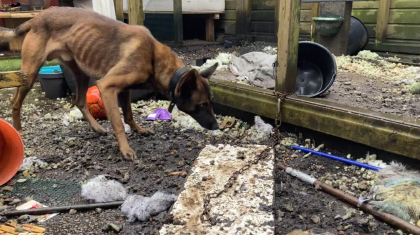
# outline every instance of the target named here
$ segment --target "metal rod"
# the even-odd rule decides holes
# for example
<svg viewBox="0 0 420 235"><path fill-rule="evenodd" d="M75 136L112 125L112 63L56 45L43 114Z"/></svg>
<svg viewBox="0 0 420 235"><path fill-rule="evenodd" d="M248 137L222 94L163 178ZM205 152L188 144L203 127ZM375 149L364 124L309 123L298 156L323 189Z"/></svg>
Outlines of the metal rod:
<svg viewBox="0 0 420 235"><path fill-rule="evenodd" d="M54 213L67 212L73 209L80 211L90 210L94 209L99 208L105 209L116 208L122 205L124 201L115 201L117 202L99 203L90 204L74 205L68 206L54 207L50 207L38 209L21 210L15 211L10 211L2 212L1 211L0 216L4 216L8 217L24 215L41 215Z"/></svg>
<svg viewBox="0 0 420 235"><path fill-rule="evenodd" d="M382 169L382 168L359 162L343 158L329 154L323 153L324 152L319 152L314 150L305 148L298 146L292 145L291 148L295 150L299 150L310 153L318 155L324 157L339 161L353 165L354 165L368 169L377 171Z"/></svg>
<svg viewBox="0 0 420 235"><path fill-rule="evenodd" d="M359 208L365 212L370 214L376 217L389 224L409 233L415 235L420 235L420 228L405 221L391 214L378 212L371 206L367 204L363 204L359 205L359 200L356 198L343 192L343 191L336 189L326 184L321 181L316 179L312 186L320 188L327 193L334 196L339 199L351 205ZM292 169L281 164L277 164L279 168L284 170L288 169ZM306 174L300 171L299 174L305 177L311 177ZM293 171L296 172L296 170Z"/></svg>

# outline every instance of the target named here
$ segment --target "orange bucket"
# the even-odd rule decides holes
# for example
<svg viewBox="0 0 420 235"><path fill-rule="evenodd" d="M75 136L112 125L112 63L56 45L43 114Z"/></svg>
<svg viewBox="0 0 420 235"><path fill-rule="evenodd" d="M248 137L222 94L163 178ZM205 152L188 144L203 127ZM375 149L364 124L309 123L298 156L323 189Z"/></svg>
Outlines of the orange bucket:
<svg viewBox="0 0 420 235"><path fill-rule="evenodd" d="M0 187L7 182L16 174L20 167L23 162L24 154L24 148L22 140L19 134L14 127L4 120L0 119Z"/></svg>

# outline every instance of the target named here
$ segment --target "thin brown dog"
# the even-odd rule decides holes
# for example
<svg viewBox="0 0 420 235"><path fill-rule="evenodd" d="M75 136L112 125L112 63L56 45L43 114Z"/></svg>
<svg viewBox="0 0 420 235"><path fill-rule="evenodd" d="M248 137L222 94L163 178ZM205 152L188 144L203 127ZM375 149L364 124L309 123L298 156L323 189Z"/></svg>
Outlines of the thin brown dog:
<svg viewBox="0 0 420 235"><path fill-rule="evenodd" d="M136 159L136 154L128 144L118 107L117 99L119 99L125 122L133 129L142 134L153 133L152 131L141 127L134 121L130 101L130 91L128 87L139 84L144 84L172 98L178 109L190 115L203 127L210 130L215 130L219 128L212 107L212 95L208 80L217 68L217 63L201 73L194 69L186 70L183 61L167 46L157 41L146 27L128 25L89 10L69 7L51 7L14 29L0 28L0 42L7 42L17 37L24 37L22 48L22 72L26 73L29 83L25 86L19 87L13 101L13 127L22 132L20 115L22 104L28 92L32 88L41 66L47 61L57 59L74 73L77 83L76 104L93 130L102 133L106 132L91 115L86 106L86 94L90 77L98 78L97 85L104 103L108 118L112 124L115 136L118 140L120 150L125 159ZM170 84L177 75L178 77L172 92ZM179 75L179 69L185 71Z"/></svg>

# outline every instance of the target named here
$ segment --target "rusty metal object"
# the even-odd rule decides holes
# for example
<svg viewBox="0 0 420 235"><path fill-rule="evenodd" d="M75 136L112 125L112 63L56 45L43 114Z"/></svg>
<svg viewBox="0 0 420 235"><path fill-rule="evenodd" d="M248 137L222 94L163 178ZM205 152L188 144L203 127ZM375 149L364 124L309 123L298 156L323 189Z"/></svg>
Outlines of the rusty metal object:
<svg viewBox="0 0 420 235"><path fill-rule="evenodd" d="M326 184L319 180L314 180L313 187L320 188L327 193L334 196L339 199L355 207L359 208L365 212L370 214L376 217L389 224L409 233L416 235L420 235L420 228L405 221L391 214L378 212L371 206L367 204L360 204L358 199L338 189L336 189ZM278 164L278 167L283 170L286 170L287 167L281 164Z"/></svg>
<svg viewBox="0 0 420 235"><path fill-rule="evenodd" d="M322 100L302 97L288 97L285 101L282 110L282 118L284 122L334 136L349 140L396 154L420 160L420 148L417 146L420 141L420 122L414 119L401 117L379 113L368 110L334 103ZM277 97L273 95L273 91L240 84L212 79L211 84L215 102L241 110L274 119L276 118L277 108Z"/></svg>

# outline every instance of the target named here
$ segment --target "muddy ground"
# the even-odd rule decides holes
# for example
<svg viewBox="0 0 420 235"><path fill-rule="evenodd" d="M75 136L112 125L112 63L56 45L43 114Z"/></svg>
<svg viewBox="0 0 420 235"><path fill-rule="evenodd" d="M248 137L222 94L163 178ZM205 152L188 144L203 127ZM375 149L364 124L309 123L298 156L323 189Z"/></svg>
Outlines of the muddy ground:
<svg viewBox="0 0 420 235"><path fill-rule="evenodd" d="M13 208L30 197L49 206L57 206L89 203L80 196L80 183L97 175L104 174L123 183L130 193L149 196L159 190L168 193L179 194L187 176L165 176L169 172L185 170L188 174L194 160L205 145L220 143L241 144L246 143L233 134L234 130L227 131L221 138L199 130L182 130L168 122L153 123L145 121L146 114L138 104L133 104L135 120L144 126L153 129L157 134L145 137L132 133L127 135L131 147L137 152L139 159L133 162L122 160L116 140L111 134L101 136L91 131L86 122L71 122L69 126L63 125L62 115L69 112L70 99L50 100L45 98L38 82L25 101L22 119L24 131L25 157L36 157L48 163L49 167L28 173L20 172L8 183L21 193L0 192L0 202ZM276 185L275 206L276 234L286 234L296 229L312 229L314 233L351 234L398 234L395 229L351 207L331 196L313 188L277 169L275 173ZM168 212L163 212L146 222L127 223L125 215L116 209L71 213L63 213L39 225L47 229L47 234L116 234L108 226L110 222L121 228L120 234L156 234L162 224L173 222ZM418 97L407 94L407 103L372 101L370 95L381 96L391 99L395 97L385 92L383 88L391 89L394 85L349 73L340 73L329 95L325 99L377 111L395 113L399 115L413 117L418 116ZM304 157L304 153L294 151L282 145L276 157L276 163L286 163L290 166L329 182L334 186L356 196L363 195L370 187L369 183L373 176L357 169L335 161L315 156ZM252 51L253 47L225 49L219 46L202 46L198 48L175 49L187 62L202 57L215 57L219 52ZM0 93L0 117L11 123L11 112L10 101L16 89L2 89ZM21 186L17 179L43 180L48 183L39 188L36 183ZM106 120L99 123L111 132L111 124ZM335 149L324 149L340 156L348 155ZM296 134L282 133L283 137L291 137L296 139ZM305 141L305 137L296 140L302 145ZM354 156L354 158L363 158L366 156ZM402 105L407 105L404 111Z"/></svg>
<svg viewBox="0 0 420 235"><path fill-rule="evenodd" d="M119 153L116 140L112 135L100 136L92 132L85 122L73 122L67 127L63 125L61 118L53 118L69 111L65 108L68 100L49 100L44 98L38 82L27 98L22 115L25 133L24 140L26 157L35 156L48 163L49 167L31 172L29 176L20 172L9 184L19 190L20 184L17 179L41 179L52 182L49 187L39 187L35 184L28 184L26 193L15 195L11 198L24 201L28 196L49 206L56 206L89 203L80 196L79 183L101 174L105 174L124 183L131 193L148 196L159 190L164 192L177 194L181 192L186 176L167 177L165 173L175 171L189 171L194 160L206 144L224 143L241 144L240 138L234 138L227 133L221 138L194 130L181 131L169 123L154 124L144 121L145 114L138 111L134 113L136 121L155 130L156 134L148 137L142 137L134 133L128 135L129 143L137 152L139 158L136 162L123 161ZM360 212L352 213L350 207L344 203L293 178L279 170L275 170L276 192L275 198L276 234L285 234L296 229L313 229L315 233L350 234L396 234L395 229ZM168 212L164 212L154 217L148 222L127 223L125 216L117 208L99 211L77 212L73 214L63 213L39 225L47 229L47 234L115 234L113 230L106 229L109 223L113 223L121 228L120 234L155 234L164 223L171 223L171 218ZM318 177L327 177L327 173L349 179L356 176L353 180L346 183L349 191L358 196L361 191L350 186L365 180L357 173L350 171L344 171L345 165L334 161L312 156L304 158L302 153L297 153L282 145L281 153L276 156L277 162L285 162L291 166ZM0 117L10 122L11 120L9 101L15 89L5 89L0 91L0 95L3 99L0 103ZM2 192L3 203L7 205L11 194ZM109 121L100 121L102 125L110 130ZM283 136L294 136L284 132ZM303 144L304 139L298 141Z"/></svg>

